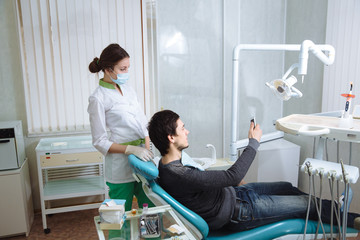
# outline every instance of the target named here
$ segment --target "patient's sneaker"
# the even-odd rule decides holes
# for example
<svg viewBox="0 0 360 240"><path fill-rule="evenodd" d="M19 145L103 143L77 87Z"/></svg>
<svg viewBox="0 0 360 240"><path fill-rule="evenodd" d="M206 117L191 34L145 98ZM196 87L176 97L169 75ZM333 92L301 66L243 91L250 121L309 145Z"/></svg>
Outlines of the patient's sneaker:
<svg viewBox="0 0 360 240"><path fill-rule="evenodd" d="M356 217L358 218L355 218L354 223L354 228L358 230L360 230L360 217Z"/></svg>
<svg viewBox="0 0 360 240"><path fill-rule="evenodd" d="M348 201L347 208L347 212L349 212L349 208L352 200L353 194L351 187L349 187L349 192ZM344 205L345 193L344 191L340 197L339 202L341 207L340 209L342 213L344 209Z"/></svg>

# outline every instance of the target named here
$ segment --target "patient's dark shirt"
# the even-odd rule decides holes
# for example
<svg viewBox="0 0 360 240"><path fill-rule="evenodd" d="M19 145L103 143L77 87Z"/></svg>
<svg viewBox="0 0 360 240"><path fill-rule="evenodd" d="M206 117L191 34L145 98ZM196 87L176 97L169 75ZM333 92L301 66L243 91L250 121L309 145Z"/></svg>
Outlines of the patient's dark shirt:
<svg viewBox="0 0 360 240"><path fill-rule="evenodd" d="M245 175L254 159L259 144L256 139L249 139L249 144L237 160L228 170L204 171L199 170L193 167L183 166L180 160L174 161L164 165L160 160L159 167L159 183L164 190L185 206L198 214L207 222L211 230L219 229L230 221L234 209L236 198L235 191L233 187L238 185Z"/></svg>

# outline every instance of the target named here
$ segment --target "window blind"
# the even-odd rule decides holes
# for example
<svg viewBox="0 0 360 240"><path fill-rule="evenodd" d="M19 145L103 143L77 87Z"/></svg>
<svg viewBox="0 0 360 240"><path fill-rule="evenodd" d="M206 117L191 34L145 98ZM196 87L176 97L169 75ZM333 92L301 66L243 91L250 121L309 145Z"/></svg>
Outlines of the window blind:
<svg viewBox="0 0 360 240"><path fill-rule="evenodd" d="M360 93L360 67L359 69L360 60L360 1L354 0L345 1L337 0L329 0L328 3L327 22L326 37L326 43L334 46L335 50L335 60L334 64L328 67L324 68L323 96L322 101L322 111L326 112L327 111L344 110L346 99L339 94L350 92L350 82L354 82L353 94L356 94L355 102Z"/></svg>
<svg viewBox="0 0 360 240"><path fill-rule="evenodd" d="M143 63L142 50L141 13L141 1L125 0L90 0L17 0L19 31L20 35L27 117L29 135L59 134L89 131L89 122L87 110L88 97L98 85L98 79L102 77L102 73L98 76L89 72L88 66L94 57L99 57L103 49L110 43L117 43L128 51L130 55L130 69L131 83L138 94L139 101L144 105Z"/></svg>

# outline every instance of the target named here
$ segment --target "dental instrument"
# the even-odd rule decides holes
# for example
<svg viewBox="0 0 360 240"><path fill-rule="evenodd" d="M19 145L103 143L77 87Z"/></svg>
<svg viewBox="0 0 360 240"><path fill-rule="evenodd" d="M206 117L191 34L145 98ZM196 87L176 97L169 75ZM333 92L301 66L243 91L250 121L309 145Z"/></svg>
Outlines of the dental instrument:
<svg viewBox="0 0 360 240"><path fill-rule="evenodd" d="M344 165L341 159L340 164L316 159L307 158L301 167L301 170L309 175L309 196L308 207L307 211L306 222L308 221L308 214L310 207L311 192L313 191L315 196L315 192L314 175L319 175L321 180L323 176L328 177L329 179L330 192L332 197L331 204L331 239L333 236L333 213L335 209L334 202L333 191L334 181L337 180L338 182L342 181L345 183L344 200L342 214L342 224L340 225L339 215L339 211L337 212L335 211L338 224L338 230L340 239L346 239L347 227L347 217L349 205L349 195L350 183L356 183L359 177L359 169L354 166ZM322 224L321 219L321 205L319 208L316 200L315 204L319 219L319 224ZM322 185L320 185L320 204L321 202L321 197ZM305 226L305 230L306 230L307 223ZM304 240L305 238L305 232L304 233Z"/></svg>
<svg viewBox="0 0 360 240"><path fill-rule="evenodd" d="M350 90L348 94L341 94L341 96L346 97L345 109L344 110L342 113L340 121L339 126L345 128L353 128L353 116L349 114L351 107L352 98L355 98L355 95L352 94L353 84L351 81L350 86Z"/></svg>
<svg viewBox="0 0 360 240"><path fill-rule="evenodd" d="M305 162L307 163L304 163L307 170L307 172L309 175L309 191L308 204L306 216L305 221L306 222L303 235L303 239L305 239L306 235L307 228L307 224L309 219L310 208L311 200L311 189L312 177L311 179L312 172L311 170L312 168L309 162Z"/></svg>
<svg viewBox="0 0 360 240"><path fill-rule="evenodd" d="M331 198L331 209L334 209L335 207L334 191L334 187L335 177L336 171L333 170L329 172L328 180L329 178L329 183ZM338 208L338 211L332 211L331 212L331 220L330 224L331 228L330 239L333 239L333 235L334 233L333 228L333 224L334 212L335 212L336 222L337 220L337 225L340 226L340 221L339 217L340 213L340 208ZM337 189L339 189L339 187L337 184ZM340 235L340 231L338 231L339 233L339 237ZM338 180L337 183L339 183Z"/></svg>
<svg viewBox="0 0 360 240"><path fill-rule="evenodd" d="M346 180L347 181L352 184L356 183L359 177L359 170L357 167L343 164L343 169L341 164L336 163L327 161L319 160L320 159L307 158L304 162L300 169L303 172L312 172L310 173L316 176L317 172L323 171L323 176L326 177L330 176L334 176L335 180L340 181L344 181L344 175ZM311 168L307 166L307 164L311 164ZM343 170L344 167L344 172Z"/></svg>
<svg viewBox="0 0 360 240"><path fill-rule="evenodd" d="M342 235L344 240L346 236L347 219L348 217L347 212L348 214L349 205L348 207L349 200L348 202L349 196L349 191L350 187L349 183L348 174L345 170L345 168L342 160L340 160L342 173L343 179L345 186L344 200L343 207L343 220L342 227L343 225Z"/></svg>
<svg viewBox="0 0 360 240"><path fill-rule="evenodd" d="M347 118L349 117L349 113L351 106L351 102L352 98L355 98L355 95L352 94L353 84L353 82L350 82L350 90L348 94L341 94L341 96L346 97L346 101L345 108L343 115L343 118Z"/></svg>
<svg viewBox="0 0 360 240"><path fill-rule="evenodd" d="M319 199L319 203L318 205L316 200L315 202L317 211L319 218L317 228L315 235L315 238L316 240L319 232L319 229L320 225L324 233L325 232L324 227L324 226L321 219L322 205L322 193L323 175L323 169L319 169L318 174L320 178L320 188ZM313 178L312 180L314 192L314 197L316 197L315 184L315 182L314 175L311 177Z"/></svg>
<svg viewBox="0 0 360 240"><path fill-rule="evenodd" d="M238 149L247 145L247 140L237 140L237 122L239 99L238 100L239 82L239 67L240 51L300 51L299 59L299 63L294 63L279 81L273 81L265 85L270 87L276 95L282 97L284 100L290 97L298 97L302 96L301 92L297 89L293 87L296 79L294 76L286 77L296 68L298 68L298 74L302 76L302 80L307 73L308 52L310 51L326 65L329 65L333 63L335 58L335 49L330 45L315 45L311 40L305 40L301 45L297 44L240 44L235 47L233 51L233 61L232 90L232 106L231 110L232 114L231 127L230 160L234 162L237 158L238 154ZM283 137L283 132L278 131L262 135L261 142L263 142L278 139ZM328 57L322 52L324 51L328 52Z"/></svg>

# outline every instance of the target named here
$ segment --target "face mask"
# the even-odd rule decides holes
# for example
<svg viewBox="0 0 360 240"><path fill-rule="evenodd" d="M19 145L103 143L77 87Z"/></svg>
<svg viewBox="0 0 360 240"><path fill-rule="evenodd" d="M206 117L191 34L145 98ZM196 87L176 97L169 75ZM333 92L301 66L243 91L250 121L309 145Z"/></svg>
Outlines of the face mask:
<svg viewBox="0 0 360 240"><path fill-rule="evenodd" d="M125 84L128 80L129 78L129 73L124 73L120 74L117 74L117 79L116 79L111 78L111 75L110 78L114 83L115 83L119 85Z"/></svg>

